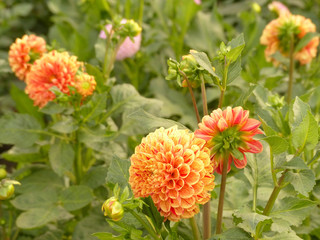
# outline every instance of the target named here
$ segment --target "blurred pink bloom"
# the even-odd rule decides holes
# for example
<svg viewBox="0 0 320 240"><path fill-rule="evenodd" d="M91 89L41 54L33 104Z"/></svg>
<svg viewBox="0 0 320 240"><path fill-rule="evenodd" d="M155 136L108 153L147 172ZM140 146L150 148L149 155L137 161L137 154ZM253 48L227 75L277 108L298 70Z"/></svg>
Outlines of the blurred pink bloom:
<svg viewBox="0 0 320 240"><path fill-rule="evenodd" d="M129 37L126 38L119 48L116 56L116 60L122 60L133 56L139 51L141 43L141 33L139 34L133 38L133 42ZM106 39L106 36L105 31L102 30L99 35L100 38L105 39ZM112 28L112 26L111 24L107 24L105 27L108 32L110 32ZM126 21L124 18L121 22L121 23L125 23Z"/></svg>
<svg viewBox="0 0 320 240"><path fill-rule="evenodd" d="M282 3L278 1L274 1L268 5L269 10L272 11L276 12L279 16L290 14L290 12L288 8Z"/></svg>
<svg viewBox="0 0 320 240"><path fill-rule="evenodd" d="M201 0L194 0L195 4L200 5L201 4Z"/></svg>

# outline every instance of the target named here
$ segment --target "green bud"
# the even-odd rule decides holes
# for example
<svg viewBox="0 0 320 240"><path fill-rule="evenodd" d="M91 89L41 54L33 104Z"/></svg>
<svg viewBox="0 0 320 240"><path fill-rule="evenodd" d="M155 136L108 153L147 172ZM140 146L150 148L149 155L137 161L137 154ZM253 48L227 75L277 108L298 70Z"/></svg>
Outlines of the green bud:
<svg viewBox="0 0 320 240"><path fill-rule="evenodd" d="M14 193L14 184L16 184L20 185L20 183L19 182L14 180L2 179L0 185L0 200L6 200L10 198Z"/></svg>
<svg viewBox="0 0 320 240"><path fill-rule="evenodd" d="M255 2L251 4L251 7L254 12L259 13L261 12L261 6L256 2Z"/></svg>
<svg viewBox="0 0 320 240"><path fill-rule="evenodd" d="M103 203L102 208L103 213L104 211L104 216L108 216L110 218L114 221L118 221L121 220L124 214L124 210L121 203L119 202L117 198L113 197L111 197Z"/></svg>
<svg viewBox="0 0 320 240"><path fill-rule="evenodd" d="M142 29L135 21L131 19L132 20L127 20L125 24L124 25L123 30L126 32L127 36L132 37L134 37L140 34L142 30Z"/></svg>
<svg viewBox="0 0 320 240"><path fill-rule="evenodd" d="M268 97L268 103L266 103L270 106L271 106L276 109L280 109L284 106L285 102L284 100L284 96L280 97L278 96L280 95L273 95Z"/></svg>
<svg viewBox="0 0 320 240"><path fill-rule="evenodd" d="M7 176L7 172L6 171L4 168L0 168L0 179L2 179L6 177Z"/></svg>

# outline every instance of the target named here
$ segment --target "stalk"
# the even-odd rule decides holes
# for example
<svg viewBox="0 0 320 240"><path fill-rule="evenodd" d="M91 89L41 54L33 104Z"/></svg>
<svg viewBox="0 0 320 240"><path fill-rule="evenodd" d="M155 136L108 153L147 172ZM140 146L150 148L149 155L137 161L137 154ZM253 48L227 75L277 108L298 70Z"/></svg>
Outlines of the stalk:
<svg viewBox="0 0 320 240"><path fill-rule="evenodd" d="M227 59L225 55L224 60L224 70L223 75L222 86L220 86L220 92L221 90L219 101L218 108L221 108L223 104L224 94L226 90L227 85L227 81L228 71L229 64L227 64Z"/></svg>
<svg viewBox="0 0 320 240"><path fill-rule="evenodd" d="M275 171L274 170L274 161L272 149L270 146L270 157L271 171L272 177L274 184L274 186L278 186L276 175Z"/></svg>
<svg viewBox="0 0 320 240"><path fill-rule="evenodd" d="M223 104L224 94L225 90L221 89L219 101L218 108L221 108Z"/></svg>
<svg viewBox="0 0 320 240"><path fill-rule="evenodd" d="M256 209L257 197L257 195L258 186L257 185L258 171L256 159L256 157L254 154L254 163L255 165L253 175L254 173L254 179L253 194L253 205L252 209L255 213Z"/></svg>
<svg viewBox="0 0 320 240"><path fill-rule="evenodd" d="M224 199L226 184L227 175L228 163L229 158L227 157L225 157L223 161L223 166L221 182L219 198L218 208L217 219L216 230L216 234L220 234L222 231L222 225L223 211Z"/></svg>
<svg viewBox="0 0 320 240"><path fill-rule="evenodd" d="M76 145L76 160L75 160L76 182L79 184L81 180L83 171L82 151L82 147L80 142L78 138L78 134L76 132L76 139L75 137Z"/></svg>
<svg viewBox="0 0 320 240"><path fill-rule="evenodd" d="M207 99L205 85L204 79L202 74L200 74L201 84L201 92L202 96L203 108L203 113L204 115L208 115L208 112Z"/></svg>
<svg viewBox="0 0 320 240"><path fill-rule="evenodd" d="M291 38L290 44L289 61L289 78L287 94L287 102L289 105L292 97L293 80L294 64L294 50L293 35Z"/></svg>
<svg viewBox="0 0 320 240"><path fill-rule="evenodd" d="M199 240L201 239L199 230L196 222L194 217L193 217L188 220L190 220L190 224L192 229L193 235L193 239L195 240Z"/></svg>

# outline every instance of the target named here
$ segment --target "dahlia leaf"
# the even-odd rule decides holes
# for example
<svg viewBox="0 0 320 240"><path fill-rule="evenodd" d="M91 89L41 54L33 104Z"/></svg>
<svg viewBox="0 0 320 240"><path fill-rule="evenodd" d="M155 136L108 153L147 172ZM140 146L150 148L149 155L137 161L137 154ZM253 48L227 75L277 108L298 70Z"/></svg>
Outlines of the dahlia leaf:
<svg viewBox="0 0 320 240"><path fill-rule="evenodd" d="M52 168L54 172L58 174L60 176L72 174L73 170L73 166L75 155L75 153L73 147L68 143L63 141L57 140L54 144L50 146L49 155L49 160Z"/></svg>
<svg viewBox="0 0 320 240"><path fill-rule="evenodd" d="M77 122L71 117L69 116L62 116L62 120L57 122L50 128L57 132L62 133L71 133L77 130L78 128Z"/></svg>
<svg viewBox="0 0 320 240"><path fill-rule="evenodd" d="M83 185L87 186L93 189L97 188L102 185L105 184L105 180L107 176L107 167L99 166L95 167L91 167L89 171L82 177L80 184Z"/></svg>
<svg viewBox="0 0 320 240"><path fill-rule="evenodd" d="M238 228L231 228L225 231L221 234L216 235L211 239L216 240L228 240L232 239L243 240L251 240L252 238L249 233L248 233L242 229L237 227Z"/></svg>
<svg viewBox="0 0 320 240"><path fill-rule="evenodd" d="M208 73L212 75L213 78L217 78L220 79L216 73L214 71L211 63L206 53L202 52L198 52L190 51L190 53L196 60L201 67L205 69Z"/></svg>
<svg viewBox="0 0 320 240"><path fill-rule="evenodd" d="M250 84L249 89L242 94L240 96L234 104L234 106L244 106L248 99L250 97L257 86L256 84Z"/></svg>
<svg viewBox="0 0 320 240"><path fill-rule="evenodd" d="M272 217L280 218L290 223L290 227L292 225L297 226L302 223L302 222L314 209L317 203L312 201L308 199L302 199L291 197L287 197L282 199L281 199L278 204L275 205L270 215Z"/></svg>
<svg viewBox="0 0 320 240"><path fill-rule="evenodd" d="M283 232L279 234L275 234L274 236L262 236L264 237L260 239L267 240L300 240L302 239L298 236L297 236L295 232L291 230L292 231L287 232Z"/></svg>
<svg viewBox="0 0 320 240"><path fill-rule="evenodd" d="M129 160L125 159L120 159L119 157L115 156L114 156L108 170L107 179L106 177L107 182L113 183L114 184L118 183L121 188L122 189L127 186L128 186L129 176L129 168L131 164Z"/></svg>
<svg viewBox="0 0 320 240"><path fill-rule="evenodd" d="M96 233L91 234L96 237L100 240L123 240L123 236L115 236L111 233L107 232L100 232Z"/></svg>
<svg viewBox="0 0 320 240"><path fill-rule="evenodd" d="M261 139L269 143L269 145L271 149L273 154L279 154L286 151L288 148L288 144L287 140L281 137L277 136L271 136Z"/></svg>
<svg viewBox="0 0 320 240"><path fill-rule="evenodd" d="M12 144L17 146L26 148L32 146L40 137L41 130L41 126L39 122L33 117L27 114L22 114L15 113L11 114L7 114L0 118L0 143L8 144Z"/></svg>
<svg viewBox="0 0 320 240"><path fill-rule="evenodd" d="M292 157L292 155L286 155L284 160L281 165L280 168L291 169L297 169L301 170L304 169L309 169L305 162L302 158L298 157ZM278 169L278 164L277 167Z"/></svg>
<svg viewBox="0 0 320 240"><path fill-rule="evenodd" d="M93 96L89 102L82 106L80 112L83 118L83 122L86 122L94 119L99 116L103 113L105 113L106 106L107 102L107 95L106 93L102 93L100 94L94 94Z"/></svg>
<svg viewBox="0 0 320 240"><path fill-rule="evenodd" d="M301 100L299 97L296 97L294 103L290 106L289 115L289 121L291 125L291 130L292 130L298 126L303 120L307 114L309 110L311 113L311 109L309 105Z"/></svg>
<svg viewBox="0 0 320 240"><path fill-rule="evenodd" d="M93 195L92 191L89 187L81 185L77 186L72 186L63 190L59 197L59 201L63 207L69 211L74 211L82 208L90 203L93 199Z"/></svg>
<svg viewBox="0 0 320 240"><path fill-rule="evenodd" d="M296 191L307 197L309 192L312 191L312 190L316 183L315 181L315 177L313 171L309 169L304 169L298 172L287 172L285 180L288 182L293 186Z"/></svg>
<svg viewBox="0 0 320 240"><path fill-rule="evenodd" d="M294 52L296 53L298 52L310 42L313 38L318 37L320 36L320 34L316 32L309 32L307 33L306 33L304 37L300 39L296 46L295 47Z"/></svg>
<svg viewBox="0 0 320 240"><path fill-rule="evenodd" d="M231 63L228 69L227 81L227 85L228 85L232 82L237 78L240 76L242 68L241 65L241 58L238 58L236 61Z"/></svg>
<svg viewBox="0 0 320 240"><path fill-rule="evenodd" d="M272 220L271 230L275 232L280 232L278 233L287 232L293 231L292 230L289 223L286 221L280 218L277 218L273 217Z"/></svg>
<svg viewBox="0 0 320 240"><path fill-rule="evenodd" d="M312 114L308 111L308 112L299 125L292 132L292 142L293 146L301 152L305 149L309 150L314 148L318 142L318 126L317 122Z"/></svg>
<svg viewBox="0 0 320 240"><path fill-rule="evenodd" d="M150 196L148 197L143 199L143 201L146 203L143 205L143 209L142 212L149 217L152 221L155 227L159 230L161 229L164 218L161 216L159 212L155 206L153 201Z"/></svg>

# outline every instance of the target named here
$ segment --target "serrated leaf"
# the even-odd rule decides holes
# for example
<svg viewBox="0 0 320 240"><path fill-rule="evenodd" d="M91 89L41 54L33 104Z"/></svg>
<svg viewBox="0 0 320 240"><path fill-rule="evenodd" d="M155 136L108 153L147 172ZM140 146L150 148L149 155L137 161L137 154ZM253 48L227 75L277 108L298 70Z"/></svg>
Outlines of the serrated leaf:
<svg viewBox="0 0 320 240"><path fill-rule="evenodd" d="M49 159L51 166L55 173L56 173L60 176L62 176L66 174L72 173L73 169L73 165L75 156L75 153L73 148L70 144L66 142L61 140L57 140L54 144L50 146L49 155Z"/></svg>
<svg viewBox="0 0 320 240"><path fill-rule="evenodd" d="M289 232L283 232L270 237L268 236L264 236L264 237L260 239L262 240L303 240L298 236L297 236L295 232L291 231Z"/></svg>
<svg viewBox="0 0 320 240"><path fill-rule="evenodd" d="M291 157L291 155L287 155L286 157L286 161L280 166L286 169L309 169L308 167L302 158L298 157Z"/></svg>
<svg viewBox="0 0 320 240"><path fill-rule="evenodd" d="M250 84L248 91L245 92L240 95L240 96L234 104L234 106L244 106L247 101L255 89L257 85L255 84Z"/></svg>
<svg viewBox="0 0 320 240"><path fill-rule="evenodd" d="M149 217L152 221L154 225L158 230L158 231L161 230L161 227L164 219L160 214L156 207L155 206L153 201L150 196L148 198L144 198L143 200L146 204L143 205L143 207L142 212Z"/></svg>
<svg viewBox="0 0 320 240"><path fill-rule="evenodd" d="M105 167L100 166L98 167L92 167L82 178L80 183L81 185L85 185L93 189L105 184L105 180L107 176L107 170L109 170Z"/></svg>
<svg viewBox="0 0 320 240"><path fill-rule="evenodd" d="M309 192L312 191L312 190L316 183L315 181L315 177L312 170L308 169L304 169L300 171L295 173L296 172L289 172L286 174L285 181L290 182L290 183L294 188L296 191L307 197Z"/></svg>
<svg viewBox="0 0 320 240"><path fill-rule="evenodd" d="M0 118L0 143L17 145L17 146L26 148L31 146L40 138L41 126L37 120L33 117L27 114L19 114L16 113L12 114L7 114Z"/></svg>
<svg viewBox="0 0 320 240"><path fill-rule="evenodd" d="M273 128L269 126L265 120L264 120L259 116L258 116L260 121L262 124L263 129L266 136L272 136L277 134L277 133Z"/></svg>
<svg viewBox="0 0 320 240"><path fill-rule="evenodd" d="M51 128L53 130L60 133L71 133L77 130L78 129L78 125L76 121L71 117L69 116L65 116L67 117L62 117L62 119L54 124Z"/></svg>
<svg viewBox="0 0 320 240"><path fill-rule="evenodd" d="M292 130L297 127L301 123L308 112L311 112L311 109L309 105L301 100L299 97L296 97L294 103L290 106L289 117L289 121L291 125L291 130Z"/></svg>
<svg viewBox="0 0 320 240"><path fill-rule="evenodd" d="M302 199L291 197L288 197L281 199L277 205L276 204L270 215L271 217L275 217L280 218L287 221L292 225L297 226L307 217L314 208L316 206L316 202L306 199Z"/></svg>
<svg viewBox="0 0 320 240"><path fill-rule="evenodd" d="M241 58L238 58L235 62L231 63L228 69L227 81L227 85L228 85L232 82L237 78L240 76L242 68L241 65Z"/></svg>
<svg viewBox="0 0 320 240"><path fill-rule="evenodd" d="M219 79L218 75L213 71L212 65L207 55L203 52L196 52L190 51L190 53L196 60L201 67L205 69L208 73L212 75L213 78L217 78Z"/></svg>
<svg viewBox="0 0 320 240"><path fill-rule="evenodd" d="M287 223L289 222L282 219L274 218L272 218L272 222L273 222L271 226L271 230L276 232L280 232L279 233L292 231L292 230L289 223Z"/></svg>
<svg viewBox="0 0 320 240"><path fill-rule="evenodd" d="M272 153L275 154L279 154L286 151L288 148L288 142L284 138L277 136L271 136L261 139L269 143L269 145L272 150Z"/></svg>
<svg viewBox="0 0 320 240"><path fill-rule="evenodd" d="M83 122L86 122L94 119L105 112L106 108L107 97L107 93L102 93L100 94L94 94L91 99L91 100L81 107L80 112L82 116L83 120Z"/></svg>
<svg viewBox="0 0 320 240"><path fill-rule="evenodd" d="M106 177L107 182L113 183L114 184L118 183L121 188L123 188L126 186L128 186L129 176L129 168L131 164L130 160L124 159L120 159L119 157L115 156L114 156L108 170L107 179Z"/></svg>
<svg viewBox="0 0 320 240"><path fill-rule="evenodd" d="M252 237L246 232L243 229L239 228L231 228L225 231L221 234L216 235L211 238L214 240L252 240Z"/></svg>
<svg viewBox="0 0 320 240"><path fill-rule="evenodd" d="M77 186L72 186L62 191L62 192L59 197L59 199L63 207L69 211L72 211L80 209L90 203L93 199L93 195L92 191L89 187L81 185Z"/></svg>
<svg viewBox="0 0 320 240"><path fill-rule="evenodd" d="M115 236L111 233L105 232L101 232L97 233L91 234L96 237L100 240L123 240L123 237L121 236Z"/></svg>
<svg viewBox="0 0 320 240"><path fill-rule="evenodd" d="M316 32L308 32L304 37L300 39L295 48L294 51L296 53L298 52L310 42L313 38L318 37L320 36L320 34Z"/></svg>
<svg viewBox="0 0 320 240"><path fill-rule="evenodd" d="M301 152L304 149L310 150L314 148L318 142L318 126L317 122L312 114L308 111L308 112L301 122L292 132L292 142L293 146Z"/></svg>
<svg viewBox="0 0 320 240"><path fill-rule="evenodd" d="M16 221L16 225L20 228L25 229L31 229L40 227L44 226L50 222L62 219L68 219L72 217L73 216L69 213L63 208L58 206L58 207L54 206L56 207L44 208L36 208L30 209L30 210L19 215Z"/></svg>

